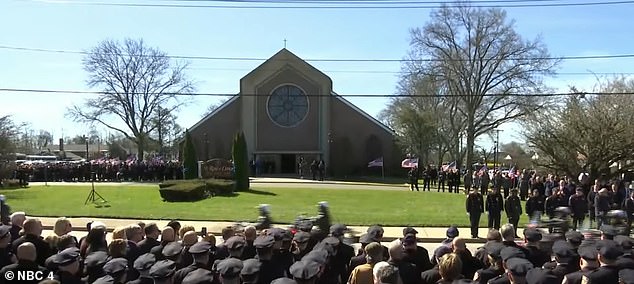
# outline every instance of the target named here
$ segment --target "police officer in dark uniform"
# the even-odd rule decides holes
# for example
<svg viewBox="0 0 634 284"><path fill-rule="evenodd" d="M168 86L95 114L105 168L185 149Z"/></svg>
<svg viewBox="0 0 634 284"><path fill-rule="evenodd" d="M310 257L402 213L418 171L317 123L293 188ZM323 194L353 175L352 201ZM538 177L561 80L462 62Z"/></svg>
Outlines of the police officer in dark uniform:
<svg viewBox="0 0 634 284"><path fill-rule="evenodd" d="M598 253L597 252L597 248L593 245L589 244L580 247L578 251L581 258L581 270L570 273L565 275L563 279L562 284L581 284L583 276L588 274L600 266L597 260Z"/></svg>
<svg viewBox="0 0 634 284"><path fill-rule="evenodd" d="M585 283L597 284L598 283L619 283L618 267L616 266L616 262L619 256L623 253L621 249L614 241L608 240L601 240L597 245L599 248L599 254L598 258L600 265L600 267L584 276Z"/></svg>
<svg viewBox="0 0 634 284"><path fill-rule="evenodd" d="M511 195L506 199L505 206L505 210L509 223L513 225L515 230L515 238L518 238L517 233L517 228L521 214L523 213L522 210L521 202L517 194L519 190L515 189L511 189Z"/></svg>
<svg viewBox="0 0 634 284"><path fill-rule="evenodd" d="M335 238L339 239L339 243L336 248L336 253L333 260L333 268L339 272L339 277L344 284L347 281L349 276L349 265L351 258L355 256L355 252L353 247L349 245L344 242L344 236L348 229L346 225L340 224L335 224L330 227L330 235Z"/></svg>
<svg viewBox="0 0 634 284"><path fill-rule="evenodd" d="M564 276L577 270L574 264L572 264L576 254L572 246L568 242L561 240L554 242L552 249L556 261L544 264L544 268L551 269L552 273L556 276L559 282L563 281Z"/></svg>
<svg viewBox="0 0 634 284"><path fill-rule="evenodd" d="M128 270L128 263L127 259L123 258L115 258L110 260L105 264L103 269L105 273L113 279L113 283L117 284L121 284L126 283L126 278Z"/></svg>
<svg viewBox="0 0 634 284"><path fill-rule="evenodd" d="M494 228L500 230L500 225L501 213L504 208L504 202L502 196L496 188L492 188L492 193L487 194L486 201L486 210L488 213L488 228L490 229Z"/></svg>
<svg viewBox="0 0 634 284"><path fill-rule="evenodd" d="M195 270L200 268L203 269L207 269L207 264L209 263L211 244L205 241L201 241L196 243L189 248L189 252L193 258L193 263L175 272L173 279L173 284L181 284L182 280L190 273Z"/></svg>
<svg viewBox="0 0 634 284"><path fill-rule="evenodd" d="M501 251L500 254L503 263L503 267L509 268L509 260L519 258L522 259L526 259L526 255L523 251L516 247L505 246ZM508 273L505 273L490 280L489 280L488 284L506 284L510 283Z"/></svg>
<svg viewBox="0 0 634 284"><path fill-rule="evenodd" d="M418 232L412 227L407 227L403 229L403 236L402 243L404 251L403 260L404 261L414 264L420 272L425 271L432 268L433 266L430 261L430 258L428 250L421 246L417 246L417 236Z"/></svg>
<svg viewBox="0 0 634 284"><path fill-rule="evenodd" d="M248 259L243 261L243 268L240 273L240 277L243 283L244 284L254 284L258 283L259 272L261 266L260 262L256 259L251 258L253 259Z"/></svg>
<svg viewBox="0 0 634 284"><path fill-rule="evenodd" d="M310 239L310 234L306 232L302 231L297 231L293 237L292 253L294 254L294 257L297 262L311 250L308 247L308 243Z"/></svg>
<svg viewBox="0 0 634 284"><path fill-rule="evenodd" d="M295 280L301 281L301 283L316 283L317 278L320 271L320 267L318 263L311 261L298 261L293 264L290 269L290 273Z"/></svg>
<svg viewBox="0 0 634 284"><path fill-rule="evenodd" d="M471 238L478 238L478 231L480 219L482 212L484 212L484 203L483 196L478 192L476 188L472 188L466 200L466 211L469 216L470 221L471 233Z"/></svg>
<svg viewBox="0 0 634 284"><path fill-rule="evenodd" d="M156 259L154 255L150 253L145 253L138 257L134 262L133 267L139 274L139 278L135 280L129 282L126 284L153 284L154 282L149 273L151 267L156 263Z"/></svg>
<svg viewBox="0 0 634 284"><path fill-rule="evenodd" d="M410 185L410 190L413 191L415 187L416 191L419 191L418 178L419 180L419 171L417 167L412 167L408 173L408 177Z"/></svg>
<svg viewBox="0 0 634 284"><path fill-rule="evenodd" d="M88 283L92 283L97 279L105 276L105 272L103 271L103 267L109 259L109 257L107 253L103 251L95 251L87 255L84 261L84 275L86 275L83 280Z"/></svg>
<svg viewBox="0 0 634 284"><path fill-rule="evenodd" d="M176 263L170 260L160 260L153 265L150 270L150 275L153 279L155 284L172 284L172 278L176 270Z"/></svg>
<svg viewBox="0 0 634 284"><path fill-rule="evenodd" d="M57 266L58 270L54 278L62 283L77 284L84 283L81 279L79 257L80 256L79 249L75 247L71 248L68 248L58 253L55 257L53 261L56 266Z"/></svg>
<svg viewBox="0 0 634 284"><path fill-rule="evenodd" d="M442 191L445 192L445 182L447 178L447 174L445 171L441 170L439 171L438 172L438 177L437 192L441 192L440 191L442 187Z"/></svg>
<svg viewBox="0 0 634 284"><path fill-rule="evenodd" d="M184 264L180 262L180 256L183 250L183 245L179 242L171 242L167 244L166 244L164 248L162 250L162 255L166 258L164 259L170 260L176 263L177 270L182 268L189 264Z"/></svg>
<svg viewBox="0 0 634 284"><path fill-rule="evenodd" d="M619 235L614 237L614 241L622 248L624 253L618 258L617 262L617 266L621 269L634 269L634 255L632 250L633 240L628 236Z"/></svg>
<svg viewBox="0 0 634 284"><path fill-rule="evenodd" d="M11 250L10 244L12 237L10 231L11 227L5 225L1 225L0 228L0 267L4 267L8 265L13 263L14 256Z"/></svg>
<svg viewBox="0 0 634 284"><path fill-rule="evenodd" d="M542 267L546 263L550 261L550 254L540 248L539 242L541 241L542 237L541 231L535 228L528 228L524 230L525 247L528 252L527 259L536 267Z"/></svg>
<svg viewBox="0 0 634 284"><path fill-rule="evenodd" d="M204 269L200 268L191 272L183 279L182 283L185 284L206 284L211 283L214 279L213 275L211 271Z"/></svg>
<svg viewBox="0 0 634 284"><path fill-rule="evenodd" d="M220 283L230 283L237 280L239 284L239 279L240 273L243 267L243 264L241 260L237 258L228 258L221 261L217 266L217 270L220 277Z"/></svg>
<svg viewBox="0 0 634 284"><path fill-rule="evenodd" d="M474 276L474 282L481 283L486 283L490 280L499 276L505 273L500 254L502 249L505 247L501 242L492 242L487 244L486 249L488 260L490 264L488 268L481 269L477 271Z"/></svg>
<svg viewBox="0 0 634 284"><path fill-rule="evenodd" d="M544 196L540 194L539 190L533 190L533 194L527 199L525 207L526 209L526 213L528 216L529 220L539 220L544 212L544 204L545 200Z"/></svg>
<svg viewBox="0 0 634 284"><path fill-rule="evenodd" d="M572 229L575 230L583 224L588 208L586 197L584 196L582 188L578 187L576 190L576 194L572 195L569 200L569 206L571 210L573 223L572 224Z"/></svg>
<svg viewBox="0 0 634 284"><path fill-rule="evenodd" d="M284 271L281 265L272 261L273 253L273 247L275 240L273 236L267 235L265 236L259 236L255 239L254 244L256 248L257 254L256 258L260 261L261 266L259 275L258 284L269 284L273 280L284 276Z"/></svg>

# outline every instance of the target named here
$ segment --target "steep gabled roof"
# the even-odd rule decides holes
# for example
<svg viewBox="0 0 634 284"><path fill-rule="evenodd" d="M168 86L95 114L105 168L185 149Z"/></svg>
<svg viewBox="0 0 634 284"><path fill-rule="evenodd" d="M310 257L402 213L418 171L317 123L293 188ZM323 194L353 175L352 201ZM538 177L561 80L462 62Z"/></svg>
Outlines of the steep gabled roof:
<svg viewBox="0 0 634 284"><path fill-rule="evenodd" d="M204 117L190 128L189 129L190 131L196 128L204 123L212 117L217 113L235 101L238 97L238 95L234 95L228 100L223 103L211 112Z"/></svg>
<svg viewBox="0 0 634 284"><path fill-rule="evenodd" d="M331 95L345 104L354 110L386 131L392 135L396 135L396 132L381 122L377 119L367 113L340 95L336 93L333 91Z"/></svg>
<svg viewBox="0 0 634 284"><path fill-rule="evenodd" d="M327 75L304 60L287 49L283 48L271 57L255 68L244 76L241 80L243 80L259 72L269 64L273 62L280 61L286 61L290 63L292 62L298 64L306 66L310 70L317 73L321 76L328 78L332 85L332 80Z"/></svg>

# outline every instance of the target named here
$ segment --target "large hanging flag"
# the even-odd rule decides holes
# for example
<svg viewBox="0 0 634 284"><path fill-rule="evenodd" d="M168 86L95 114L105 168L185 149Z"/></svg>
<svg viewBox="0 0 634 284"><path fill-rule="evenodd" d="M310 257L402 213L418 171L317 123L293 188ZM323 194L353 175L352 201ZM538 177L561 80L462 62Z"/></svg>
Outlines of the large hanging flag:
<svg viewBox="0 0 634 284"><path fill-rule="evenodd" d="M411 168L418 167L418 158L407 158L409 159L404 159L401 164L402 168Z"/></svg>

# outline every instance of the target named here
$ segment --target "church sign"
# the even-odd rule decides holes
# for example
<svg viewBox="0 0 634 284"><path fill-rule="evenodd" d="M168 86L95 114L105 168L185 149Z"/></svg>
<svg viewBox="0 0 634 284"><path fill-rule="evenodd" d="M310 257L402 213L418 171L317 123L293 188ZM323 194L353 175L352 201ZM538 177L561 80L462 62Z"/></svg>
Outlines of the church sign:
<svg viewBox="0 0 634 284"><path fill-rule="evenodd" d="M214 179L233 179L233 165L231 161L224 159L219 158L213 159L201 163L201 172L202 178L207 179L213 178Z"/></svg>

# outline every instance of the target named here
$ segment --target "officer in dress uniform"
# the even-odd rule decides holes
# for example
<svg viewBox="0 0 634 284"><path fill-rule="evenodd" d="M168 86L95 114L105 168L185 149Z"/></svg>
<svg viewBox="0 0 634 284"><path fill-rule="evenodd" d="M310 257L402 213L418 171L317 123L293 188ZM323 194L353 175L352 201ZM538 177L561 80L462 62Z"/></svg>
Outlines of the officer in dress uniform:
<svg viewBox="0 0 634 284"><path fill-rule="evenodd" d="M505 246L500 242L492 242L487 244L486 249L489 264L491 265L487 268L478 270L475 274L473 280L477 283L486 283L490 280L504 274L505 270L502 264L502 260L500 255L501 251Z"/></svg>
<svg viewBox="0 0 634 284"><path fill-rule="evenodd" d="M562 284L581 284L583 276L588 274L600 266L597 260L598 255L596 246L589 244L580 247L578 251L581 258L581 270L570 273L565 275L563 279Z"/></svg>
<svg viewBox="0 0 634 284"><path fill-rule="evenodd" d="M542 234L540 230L535 228L528 228L524 230L525 247L528 252L527 259L536 267L542 267L546 263L550 261L550 254L544 250L540 247L539 243L542 239Z"/></svg>
<svg viewBox="0 0 634 284"><path fill-rule="evenodd" d="M171 284L173 275L176 271L176 262L169 260L162 260L157 262L150 268L150 275L153 279L155 284Z"/></svg>
<svg viewBox="0 0 634 284"><path fill-rule="evenodd" d="M109 257L107 253L103 251L95 251L87 255L84 261L84 275L86 275L83 280L88 283L92 283L97 279L101 277L105 276L105 272L103 271L103 267L109 259Z"/></svg>
<svg viewBox="0 0 634 284"><path fill-rule="evenodd" d="M419 191L418 178L419 180L419 171L417 167L412 167L408 173L408 175L410 186L410 190L413 191L415 187L416 191Z"/></svg>
<svg viewBox="0 0 634 284"><path fill-rule="evenodd" d="M513 225L515 232L515 238L518 238L517 233L517 228L521 214L523 213L522 210L521 202L517 194L519 190L515 189L511 189L511 195L506 199L505 206L505 210L509 223Z"/></svg>
<svg viewBox="0 0 634 284"><path fill-rule="evenodd" d="M488 213L488 229L500 229L500 225L501 213L504 208L504 202L502 196L496 188L492 188L492 193L487 194L486 201L486 210Z"/></svg>
<svg viewBox="0 0 634 284"><path fill-rule="evenodd" d="M241 260L237 258L228 258L221 261L217 266L218 273L219 275L220 283L225 284L236 283L240 283L240 273L243 267L243 264Z"/></svg>
<svg viewBox="0 0 634 284"><path fill-rule="evenodd" d="M185 284L206 284L210 283L214 280L212 272L206 269L199 268L191 272L183 279L182 283Z"/></svg>
<svg viewBox="0 0 634 284"><path fill-rule="evenodd" d="M256 248L257 252L256 258L260 261L261 266L259 275L258 284L269 284L273 280L284 276L284 271L282 267L279 263L272 262L273 252L273 247L275 240L273 236L268 235L264 236L259 236L255 239L254 244Z"/></svg>
<svg viewBox="0 0 634 284"><path fill-rule="evenodd" d="M10 245L12 237L10 231L11 227L5 225L1 225L0 228L0 267L4 267L8 265L13 263L15 258L11 251Z"/></svg>
<svg viewBox="0 0 634 284"><path fill-rule="evenodd" d="M115 258L108 261L104 266L104 272L113 279L114 283L117 284L122 283L120 284L126 283L126 278L128 270L128 263L127 259L123 258Z"/></svg>
<svg viewBox="0 0 634 284"><path fill-rule="evenodd" d="M526 255L519 248L515 247L506 246L501 250L500 255L502 259L503 267L505 267L507 271L510 269L509 264L509 260L518 258L525 259ZM505 273L488 281L489 284L506 284L510 283L509 277L508 273ZM532 268L532 263L531 266Z"/></svg>
<svg viewBox="0 0 634 284"><path fill-rule="evenodd" d="M293 264L290 268L290 272L294 279L300 281L303 283L309 283L314 284L317 280L318 274L320 271L320 267L318 263L311 261L298 261Z"/></svg>
<svg viewBox="0 0 634 284"><path fill-rule="evenodd" d="M193 258L193 263L175 272L173 279L173 284L180 284L187 275L193 271L199 269L206 269L209 262L211 245L209 242L201 241L196 243L189 248L189 252Z"/></svg>
<svg viewBox="0 0 634 284"><path fill-rule="evenodd" d="M572 246L568 242L561 240L554 242L552 249L556 261L544 264L543 268L551 269L553 274L557 277L559 283L562 281L565 275L576 271L573 259L575 259L576 254Z"/></svg>
<svg viewBox="0 0 634 284"><path fill-rule="evenodd" d="M470 221L471 233L471 238L478 238L478 231L480 219L482 212L484 212L484 201L482 195L478 192L476 188L472 188L466 200L466 211L469 216Z"/></svg>
<svg viewBox="0 0 634 284"><path fill-rule="evenodd" d="M240 273L240 277L243 283L244 284L254 284L258 283L259 271L260 271L261 263L256 259L251 258L253 259L248 259L243 261L243 267Z"/></svg>
<svg viewBox="0 0 634 284"><path fill-rule="evenodd" d="M57 266L58 270L55 276L56 281L57 279L61 283L76 284L85 283L81 280L80 273L80 265L79 261L80 253L78 248L74 247L72 248L68 248L58 253L55 257L53 261L56 266Z"/></svg>
<svg viewBox="0 0 634 284"><path fill-rule="evenodd" d="M127 284L153 284L154 282L149 273L151 268L156 262L156 258L153 254L149 253L145 253L138 257L135 261L133 265L134 269L139 272L139 278L133 281L128 282Z"/></svg>
<svg viewBox="0 0 634 284"><path fill-rule="evenodd" d="M598 259L600 267L593 271L582 277L582 283L594 284L603 283L618 283L619 279L618 267L615 265L618 258L623 253L620 247L612 240L603 240L597 243L599 250Z"/></svg>

